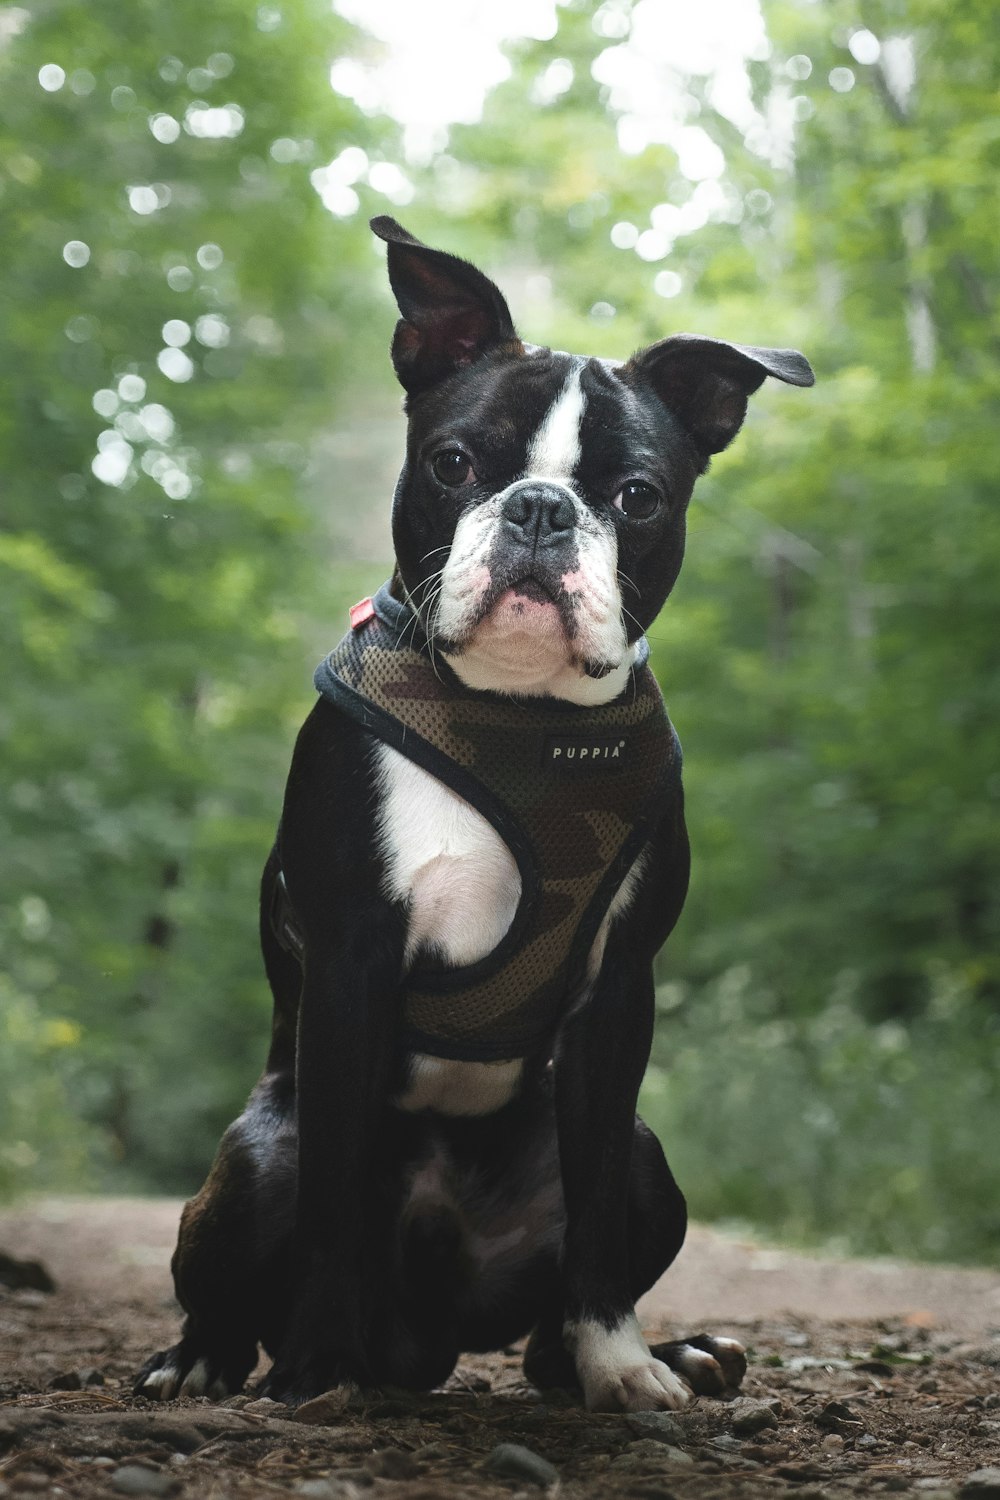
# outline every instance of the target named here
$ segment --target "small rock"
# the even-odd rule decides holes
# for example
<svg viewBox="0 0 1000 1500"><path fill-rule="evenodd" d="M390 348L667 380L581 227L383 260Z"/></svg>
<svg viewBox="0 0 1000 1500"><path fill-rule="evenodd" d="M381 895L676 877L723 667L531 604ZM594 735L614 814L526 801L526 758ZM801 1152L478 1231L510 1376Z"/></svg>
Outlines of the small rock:
<svg viewBox="0 0 1000 1500"><path fill-rule="evenodd" d="M975 1471L966 1478L958 1491L963 1500L1000 1500L1000 1468L989 1467Z"/></svg>
<svg viewBox="0 0 1000 1500"><path fill-rule="evenodd" d="M347 1386L333 1389L301 1405L291 1413L291 1420L309 1425L334 1425L342 1416L350 1400L353 1391ZM268 1403L271 1408L279 1407L281 1403ZM249 1410L253 1412L259 1403L253 1403Z"/></svg>
<svg viewBox="0 0 1000 1500"><path fill-rule="evenodd" d="M678 1419L666 1411L643 1411L628 1414L625 1421L629 1429L643 1437L666 1443L676 1443L683 1442L685 1438L685 1431Z"/></svg>
<svg viewBox="0 0 1000 1500"><path fill-rule="evenodd" d="M950 1352L950 1358L984 1366L994 1368L1000 1367L1000 1338L985 1344L967 1344L954 1347Z"/></svg>
<svg viewBox="0 0 1000 1500"><path fill-rule="evenodd" d="M111 1475L110 1482L111 1486L117 1493L129 1496L165 1496L173 1493L177 1486L174 1479L155 1470L138 1464L127 1464L118 1469Z"/></svg>
<svg viewBox="0 0 1000 1500"><path fill-rule="evenodd" d="M816 1425L822 1429L837 1431L845 1427L849 1433L856 1433L861 1430L862 1424L854 1413L845 1403L837 1401L830 1401L813 1419Z"/></svg>
<svg viewBox="0 0 1000 1500"><path fill-rule="evenodd" d="M939 1389L939 1383L932 1377L926 1377L917 1384L917 1390L921 1393L930 1394L937 1393Z"/></svg>
<svg viewBox="0 0 1000 1500"><path fill-rule="evenodd" d="M666 1463L682 1466L692 1466L694 1461L691 1455L680 1449L654 1439L643 1439L629 1444L622 1455L612 1461L611 1467L635 1467L647 1465L651 1462L660 1465Z"/></svg>
<svg viewBox="0 0 1000 1500"><path fill-rule="evenodd" d="M248 1400L244 1397L245 1403L241 1409L252 1415L282 1417L287 1413L288 1409L285 1403L279 1402L266 1397ZM228 1401L225 1405L231 1405Z"/></svg>
<svg viewBox="0 0 1000 1500"><path fill-rule="evenodd" d="M863 1433L857 1440L855 1446L858 1449L869 1450L878 1447L878 1439L873 1435L869 1433Z"/></svg>
<svg viewBox="0 0 1000 1500"><path fill-rule="evenodd" d="M1000 1393L994 1392L983 1397L983 1408L989 1410L994 1410L1000 1407Z"/></svg>
<svg viewBox="0 0 1000 1500"><path fill-rule="evenodd" d="M392 1480L408 1480L416 1478L419 1473L419 1467L412 1453L395 1447L389 1447L376 1453L369 1466L372 1472L379 1477Z"/></svg>
<svg viewBox="0 0 1000 1500"><path fill-rule="evenodd" d="M842 1451L844 1447L844 1438L838 1434L831 1433L824 1437L820 1445L823 1450L830 1453L838 1453Z"/></svg>
<svg viewBox="0 0 1000 1500"><path fill-rule="evenodd" d="M40 1261L27 1259L22 1260L0 1251L0 1283L9 1288L16 1290L24 1289L49 1294L56 1290L56 1285L46 1268Z"/></svg>
<svg viewBox="0 0 1000 1500"><path fill-rule="evenodd" d="M733 1433L744 1436L750 1436L764 1429L778 1427L778 1422L775 1407L780 1408L780 1403L773 1401L766 1401L745 1397L737 1397L729 1406L728 1410L731 1416Z"/></svg>
<svg viewBox="0 0 1000 1500"><path fill-rule="evenodd" d="M732 1436L728 1434L723 1434L710 1439L710 1447L728 1454L736 1454L742 1452L742 1445Z"/></svg>
<svg viewBox="0 0 1000 1500"><path fill-rule="evenodd" d="M239 1394L224 1400L221 1404L223 1407L237 1410L244 1409L251 1404L252 1398L245 1394Z"/></svg>
<svg viewBox="0 0 1000 1500"><path fill-rule="evenodd" d="M546 1460L531 1450L519 1444L501 1443L494 1448L483 1464L485 1471L499 1478L507 1478L533 1484L546 1489L557 1482L559 1477L558 1470Z"/></svg>

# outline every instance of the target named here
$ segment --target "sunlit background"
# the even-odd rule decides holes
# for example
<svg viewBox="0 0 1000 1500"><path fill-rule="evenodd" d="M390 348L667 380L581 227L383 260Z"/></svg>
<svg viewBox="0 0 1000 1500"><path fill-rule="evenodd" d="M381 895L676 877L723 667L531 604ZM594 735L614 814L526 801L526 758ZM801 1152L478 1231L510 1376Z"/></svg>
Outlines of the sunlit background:
<svg viewBox="0 0 1000 1500"><path fill-rule="evenodd" d="M659 966L660 1026L643 1102L698 1215L798 1241L932 1258L993 1260L1000 1230L995 1160L1000 1128L998 452L998 33L988 5L943 9L927 0L701 0L569 0L362 0L144 5L45 3L0 7L0 436L0 738L0 1188L194 1189L263 1060L269 1005L256 951L255 891L315 660L341 635L346 604L377 585L389 567L388 504L404 431L386 351L395 315L368 217L390 211L421 237L475 259L502 282L526 338L616 356L675 329L804 349L818 371L815 391L761 390L743 433L698 488L685 573L652 634L653 660L683 741L695 870L689 906Z"/></svg>

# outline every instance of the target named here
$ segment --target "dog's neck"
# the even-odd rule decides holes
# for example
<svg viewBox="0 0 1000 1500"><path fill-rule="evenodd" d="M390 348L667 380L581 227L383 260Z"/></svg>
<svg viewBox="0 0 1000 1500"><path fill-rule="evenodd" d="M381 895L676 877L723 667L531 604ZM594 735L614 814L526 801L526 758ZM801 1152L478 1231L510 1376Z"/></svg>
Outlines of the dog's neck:
<svg viewBox="0 0 1000 1500"><path fill-rule="evenodd" d="M535 697L548 696L584 707L596 707L612 701L624 691L635 662L637 647L632 647L621 663L599 678L591 677L563 651L548 651L526 633L522 636L508 636L503 643L484 645L474 641L459 654L442 653L457 677L468 688L514 696Z"/></svg>

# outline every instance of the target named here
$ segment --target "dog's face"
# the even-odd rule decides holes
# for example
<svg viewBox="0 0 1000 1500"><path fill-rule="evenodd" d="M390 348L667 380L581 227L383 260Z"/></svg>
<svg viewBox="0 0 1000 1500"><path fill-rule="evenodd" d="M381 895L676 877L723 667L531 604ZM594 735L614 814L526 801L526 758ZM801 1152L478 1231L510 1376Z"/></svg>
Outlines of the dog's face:
<svg viewBox="0 0 1000 1500"><path fill-rule="evenodd" d="M621 690L633 660L633 646L655 617L674 584L683 559L686 510L696 478L740 428L749 396L769 373L796 385L813 382L808 363L794 351L748 349L682 334L653 345L622 364L522 344L501 293L476 267L413 241L394 221L382 218L372 226L389 244L389 275L402 313L393 342L393 363L407 393L408 455L397 486L392 520L399 581L435 649L445 651L454 669L473 687L526 693L553 692L579 702L601 701Z"/></svg>

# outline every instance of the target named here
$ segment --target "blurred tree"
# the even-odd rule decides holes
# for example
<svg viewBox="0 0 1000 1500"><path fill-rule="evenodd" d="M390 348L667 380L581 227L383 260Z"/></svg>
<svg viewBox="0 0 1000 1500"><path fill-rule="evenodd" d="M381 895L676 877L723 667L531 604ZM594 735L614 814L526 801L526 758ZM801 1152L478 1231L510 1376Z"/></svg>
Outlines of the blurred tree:
<svg viewBox="0 0 1000 1500"><path fill-rule="evenodd" d="M429 172L421 224L454 218L450 241L522 273L514 310L529 337L612 355L677 329L805 349L818 370L814 392L760 391L742 435L698 487L686 571L652 634L655 663L684 743L694 870L691 899L661 967L672 978L657 1053L664 1064L680 1052L668 1089L654 1069L649 1108L676 1148L697 1213L742 1213L800 1233L840 1233L864 1248L971 1257L991 1252L999 1224L981 1185L987 1169L954 1117L958 1097L995 1101L975 1129L982 1143L1000 1123L1000 796L995 727L1000 696L1000 510L997 505L998 253L997 27L984 3L953 14L927 0L814 6L764 0L770 45L749 44L747 98L721 88L718 73L681 72L663 8L615 3L563 5L556 37L516 49L511 77L489 97L482 126L457 130ZM714 1130L691 1132L711 1090ZM749 1003L724 1004L733 985Z"/></svg>
<svg viewBox="0 0 1000 1500"><path fill-rule="evenodd" d="M254 887L278 812L289 743L309 693L302 619L322 601L321 521L304 497L317 488L309 442L371 343L371 251L349 179L393 137L328 87L328 64L351 34L318 0L254 7L231 0L128 5L43 0L30 11L2 11L0 157L5 258L0 346L0 439L6 460L0 541L4 681L0 961L10 986L66 1021L56 1074L133 1179L191 1185L251 1080L264 1048L265 1005L255 938ZM3 1121L21 1176L32 1180L32 1126ZM332 220L315 188L339 191Z"/></svg>

